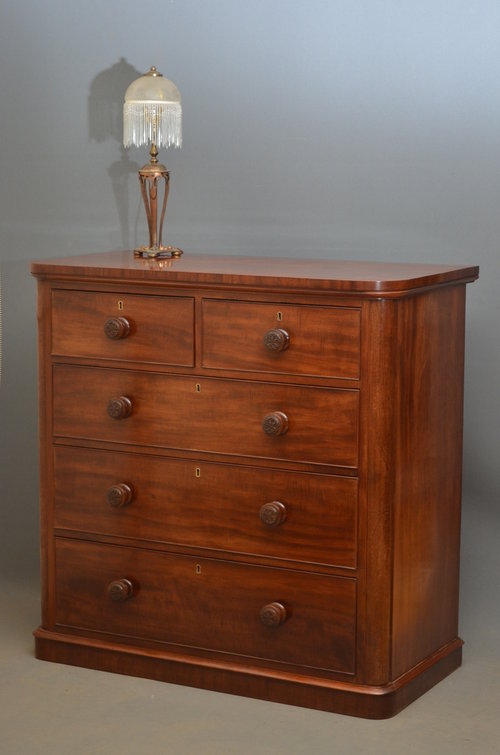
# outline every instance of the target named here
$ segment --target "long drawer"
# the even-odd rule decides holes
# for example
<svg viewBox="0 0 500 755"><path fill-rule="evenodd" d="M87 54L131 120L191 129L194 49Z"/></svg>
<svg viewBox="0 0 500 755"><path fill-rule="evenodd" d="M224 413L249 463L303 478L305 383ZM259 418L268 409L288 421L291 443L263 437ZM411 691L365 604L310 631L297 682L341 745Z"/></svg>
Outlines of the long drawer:
<svg viewBox="0 0 500 755"><path fill-rule="evenodd" d="M195 648L248 658L349 673L354 673L356 583L353 579L311 574L186 556L178 556L139 549L58 539L56 546L56 626L109 634L115 637L157 641L176 646Z"/></svg>
<svg viewBox="0 0 500 755"><path fill-rule="evenodd" d="M135 295L104 292L85 292L60 289L52 292L52 354L57 355L151 363L189 367L194 364L194 300L188 297Z"/></svg>
<svg viewBox="0 0 500 755"><path fill-rule="evenodd" d="M202 361L204 368L212 368L301 375L311 375L355 379L359 377L361 316L358 308L328 307L204 299L202 311L203 315Z"/></svg>
<svg viewBox="0 0 500 755"><path fill-rule="evenodd" d="M62 530L211 549L351 568L356 567L357 529L357 480L353 478L276 470L254 467L195 462L150 456L58 446L54 449L55 473L55 526Z"/></svg>
<svg viewBox="0 0 500 755"><path fill-rule="evenodd" d="M231 380L195 378L120 370L55 365L53 387L57 400L54 407L54 436L209 452L224 454L356 467L358 458L358 391Z"/></svg>

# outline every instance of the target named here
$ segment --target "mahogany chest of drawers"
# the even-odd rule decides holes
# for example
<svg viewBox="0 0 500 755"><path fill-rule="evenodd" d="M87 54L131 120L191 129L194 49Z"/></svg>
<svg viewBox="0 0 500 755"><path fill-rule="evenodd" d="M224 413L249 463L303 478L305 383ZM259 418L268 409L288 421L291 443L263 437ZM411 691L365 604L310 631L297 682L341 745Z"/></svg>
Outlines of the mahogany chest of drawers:
<svg viewBox="0 0 500 755"><path fill-rule="evenodd" d="M478 276L478 268L188 255L169 262L142 261L125 252L32 263L38 284L43 622L35 632L38 658L371 718L391 716L461 664L461 641L458 635L458 603L465 287Z"/></svg>

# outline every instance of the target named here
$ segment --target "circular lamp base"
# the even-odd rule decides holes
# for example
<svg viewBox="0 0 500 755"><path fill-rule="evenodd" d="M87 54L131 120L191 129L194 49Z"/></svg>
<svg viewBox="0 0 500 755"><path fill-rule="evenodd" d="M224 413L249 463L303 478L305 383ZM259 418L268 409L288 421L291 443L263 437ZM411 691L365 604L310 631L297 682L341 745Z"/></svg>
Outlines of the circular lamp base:
<svg viewBox="0 0 500 755"><path fill-rule="evenodd" d="M144 246L134 249L134 256L152 259L178 258L184 253L181 249L171 246L147 247Z"/></svg>

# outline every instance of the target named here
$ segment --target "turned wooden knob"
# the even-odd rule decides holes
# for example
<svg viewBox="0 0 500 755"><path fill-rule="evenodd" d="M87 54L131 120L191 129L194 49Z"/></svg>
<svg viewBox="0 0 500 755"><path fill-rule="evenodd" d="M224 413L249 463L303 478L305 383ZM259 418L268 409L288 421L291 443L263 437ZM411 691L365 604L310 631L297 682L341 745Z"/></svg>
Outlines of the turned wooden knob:
<svg viewBox="0 0 500 755"><path fill-rule="evenodd" d="M116 580L110 583L108 587L108 594L110 599L114 602L124 602L133 596L134 592L134 587L132 583L129 579L123 578L122 579Z"/></svg>
<svg viewBox="0 0 500 755"><path fill-rule="evenodd" d="M118 340L126 338L130 333L130 323L125 317L112 317L107 320L104 326L104 333L109 339Z"/></svg>
<svg viewBox="0 0 500 755"><path fill-rule="evenodd" d="M107 412L110 417L114 419L123 419L129 417L132 412L132 401L127 397L122 396L116 397L110 399L107 405Z"/></svg>
<svg viewBox="0 0 500 755"><path fill-rule="evenodd" d="M273 437L282 435L286 433L288 429L288 419L286 414L280 411L275 411L265 416L262 422L262 430L268 435Z"/></svg>
<svg viewBox="0 0 500 755"><path fill-rule="evenodd" d="M126 506L132 502L133 498L133 491L131 487L125 483L119 483L114 485L113 485L108 489L106 497L109 505L115 508L118 508Z"/></svg>
<svg viewBox="0 0 500 755"><path fill-rule="evenodd" d="M265 605L260 611L259 617L262 624L267 627L276 628L285 622L287 618L287 611L284 605L278 602L272 602L272 603Z"/></svg>
<svg viewBox="0 0 500 755"><path fill-rule="evenodd" d="M285 505L278 501L273 501L265 504L260 508L259 515L261 522L269 527L276 527L283 523L286 519L287 513Z"/></svg>
<svg viewBox="0 0 500 755"><path fill-rule="evenodd" d="M290 337L287 331L281 328L272 328L264 336L264 345L269 351L276 352L280 352L284 351L288 348L290 341Z"/></svg>

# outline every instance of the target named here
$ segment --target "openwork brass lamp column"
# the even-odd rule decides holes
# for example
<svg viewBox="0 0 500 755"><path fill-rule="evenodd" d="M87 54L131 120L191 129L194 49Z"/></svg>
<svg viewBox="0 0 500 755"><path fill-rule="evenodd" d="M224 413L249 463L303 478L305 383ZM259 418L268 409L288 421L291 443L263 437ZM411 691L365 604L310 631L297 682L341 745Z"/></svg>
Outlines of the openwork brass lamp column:
<svg viewBox="0 0 500 755"><path fill-rule="evenodd" d="M134 255L153 258L164 257L178 257L183 253L180 249L170 246L164 246L162 242L162 231L169 191L170 176L168 170L158 162L158 147L180 147L182 143L182 114L180 93L175 85L153 67L148 72L134 81L126 90L123 111L124 130L123 139L124 147L150 145L150 162L139 170L139 177L146 213L149 232L149 245L134 249Z"/></svg>

